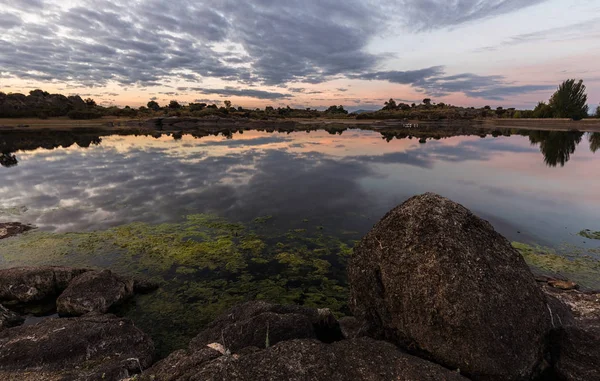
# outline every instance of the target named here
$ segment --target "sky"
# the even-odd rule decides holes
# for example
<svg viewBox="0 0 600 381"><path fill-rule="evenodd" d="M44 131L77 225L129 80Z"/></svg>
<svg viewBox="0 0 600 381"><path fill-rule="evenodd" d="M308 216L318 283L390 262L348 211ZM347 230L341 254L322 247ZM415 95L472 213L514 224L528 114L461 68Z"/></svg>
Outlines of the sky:
<svg viewBox="0 0 600 381"><path fill-rule="evenodd" d="M163 105L171 100L222 104L227 98L235 106L254 107L279 106L323 108L332 105L343 105L349 109L379 109L387 99L394 98L397 102L418 103L426 98L455 105L532 108L541 100L547 100L561 81L570 78L583 79L587 87L590 107L595 109L600 99L600 0L305 0L299 1L281 0L0 0L0 92L25 92L38 88L54 93L73 94L94 98L99 104L138 107L153 99Z"/></svg>

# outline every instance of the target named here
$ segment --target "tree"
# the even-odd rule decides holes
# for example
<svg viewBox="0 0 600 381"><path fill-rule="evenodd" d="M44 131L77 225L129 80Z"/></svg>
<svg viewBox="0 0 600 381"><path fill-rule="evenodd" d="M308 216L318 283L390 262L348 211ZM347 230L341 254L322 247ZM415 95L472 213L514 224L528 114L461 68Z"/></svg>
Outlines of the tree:
<svg viewBox="0 0 600 381"><path fill-rule="evenodd" d="M389 101L385 102L385 106L384 106L383 110L393 110L397 109L397 105L394 99L390 98Z"/></svg>
<svg viewBox="0 0 600 381"><path fill-rule="evenodd" d="M575 79L570 79L565 81L559 86L558 90L554 93L549 102L549 106L554 110L554 117L561 118L570 118L576 120L582 119L588 116L588 112L586 88L582 79L575 83Z"/></svg>
<svg viewBox="0 0 600 381"><path fill-rule="evenodd" d="M147 103L147 108L152 110L154 111L158 111L160 108L160 106L156 101L152 100Z"/></svg>
<svg viewBox="0 0 600 381"><path fill-rule="evenodd" d="M228 110L230 109L232 105L231 101L227 100L226 100L222 103L224 103L226 109Z"/></svg>
<svg viewBox="0 0 600 381"><path fill-rule="evenodd" d="M84 100L85 104L89 107L94 107L96 106L96 102L91 98L88 98Z"/></svg>
<svg viewBox="0 0 600 381"><path fill-rule="evenodd" d="M552 107L544 102L539 102L538 104L533 111L532 116L534 118L552 118L554 114L554 111Z"/></svg>
<svg viewBox="0 0 600 381"><path fill-rule="evenodd" d="M598 118L600 118L600 104L596 109L595 117Z"/></svg>
<svg viewBox="0 0 600 381"><path fill-rule="evenodd" d="M429 106L431 104L431 100L430 98L427 98L423 99L423 102L424 104Z"/></svg>
<svg viewBox="0 0 600 381"><path fill-rule="evenodd" d="M600 133L596 132L595 133L591 133L589 137L590 145L590 150L595 153L597 151L600 149Z"/></svg>
<svg viewBox="0 0 600 381"><path fill-rule="evenodd" d="M169 107L171 109L180 109L182 106L175 100L170 101L168 108Z"/></svg>
<svg viewBox="0 0 600 381"><path fill-rule="evenodd" d="M491 106L487 105L485 107L484 105L484 110L491 110Z"/></svg>

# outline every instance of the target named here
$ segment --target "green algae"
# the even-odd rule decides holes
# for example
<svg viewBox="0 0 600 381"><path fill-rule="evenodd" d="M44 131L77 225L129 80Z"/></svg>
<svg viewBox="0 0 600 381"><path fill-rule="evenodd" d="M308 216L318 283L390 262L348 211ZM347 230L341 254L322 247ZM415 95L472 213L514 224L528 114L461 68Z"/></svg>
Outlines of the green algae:
<svg viewBox="0 0 600 381"><path fill-rule="evenodd" d="M348 290L345 271L347 258L351 254L353 241L343 241L318 231L314 235L305 228L279 233L261 227L273 217L259 218L246 225L232 222L210 215L188 215L182 222L159 224L133 223L106 230L76 233L52 233L32 231L20 236L0 241L0 268L27 265L57 265L108 268L125 275L141 275L160 281L164 285L157 292L139 297L118 312L132 319L138 326L154 338L160 357L182 347L207 324L232 305L256 299L286 304L298 304L320 308L330 308L338 317L347 314Z"/></svg>
<svg viewBox="0 0 600 381"><path fill-rule="evenodd" d="M579 232L578 235L583 237L586 238L594 240L600 240L600 231L592 231L588 229L587 229Z"/></svg>
<svg viewBox="0 0 600 381"><path fill-rule="evenodd" d="M586 254L586 250L582 249L572 249L567 252L558 252L551 248L541 246L524 244L525 243L513 242L513 245L523 256L528 265L535 270L552 275L560 275L581 285L582 287L592 289L600 289L600 260Z"/></svg>

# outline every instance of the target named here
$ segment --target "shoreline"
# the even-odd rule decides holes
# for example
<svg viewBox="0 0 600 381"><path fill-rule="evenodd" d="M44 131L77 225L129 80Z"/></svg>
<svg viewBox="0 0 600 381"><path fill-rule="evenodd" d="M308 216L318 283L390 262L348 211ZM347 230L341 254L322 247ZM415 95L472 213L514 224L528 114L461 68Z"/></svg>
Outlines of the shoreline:
<svg viewBox="0 0 600 381"><path fill-rule="evenodd" d="M516 129L566 131L576 130L582 132L600 132L600 119L586 119L578 121L567 119L495 119L426 121L422 120L398 120L394 119L384 120L328 119L323 118L311 119L282 119L266 120L244 119L214 118L200 118L180 117L143 119L113 118L108 117L96 120L74 120L65 118L41 119L32 118L16 119L0 119L0 134L4 132L46 131L107 132L113 131L117 132L130 130L151 131L161 131L165 132L221 128L252 129L269 127L286 129L297 128L301 130L306 127L323 128L338 126L377 130L388 129L410 129L417 130L422 127L474 127L486 129ZM173 130L164 130L169 126L174 126ZM163 123L157 124L159 120Z"/></svg>

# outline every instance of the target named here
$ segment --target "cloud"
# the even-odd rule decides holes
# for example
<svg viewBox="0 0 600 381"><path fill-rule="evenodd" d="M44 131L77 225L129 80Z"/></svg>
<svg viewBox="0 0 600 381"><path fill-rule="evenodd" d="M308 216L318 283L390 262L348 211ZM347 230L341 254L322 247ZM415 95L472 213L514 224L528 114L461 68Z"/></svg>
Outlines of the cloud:
<svg viewBox="0 0 600 381"><path fill-rule="evenodd" d="M223 96L235 96L248 97L260 99L276 99L291 98L293 95L282 93L251 89L238 89L230 87L219 89L204 89L200 92L204 94L217 94Z"/></svg>
<svg viewBox="0 0 600 381"><path fill-rule="evenodd" d="M401 9L405 17L406 22L412 28L420 31L437 29L456 26L477 20L490 18L496 16L518 11L528 7L546 2L548 0L455 0L451 1L443 0L422 0L418 1L410 0L403 0L395 4L397 9Z"/></svg>
<svg viewBox="0 0 600 381"><path fill-rule="evenodd" d="M0 13L0 30L8 30L22 25L23 22L19 16L11 13Z"/></svg>

